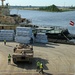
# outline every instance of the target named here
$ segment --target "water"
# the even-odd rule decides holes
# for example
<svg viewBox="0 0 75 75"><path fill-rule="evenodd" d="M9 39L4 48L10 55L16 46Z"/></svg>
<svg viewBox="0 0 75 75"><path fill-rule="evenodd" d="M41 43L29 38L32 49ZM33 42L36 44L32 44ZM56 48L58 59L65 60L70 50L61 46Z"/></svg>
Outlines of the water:
<svg viewBox="0 0 75 75"><path fill-rule="evenodd" d="M11 9L11 14L19 14L24 18L30 19L32 21L32 25L33 24L40 26L60 26L68 28L69 32L75 34L75 25L73 26L72 26L69 24L71 20L75 22L75 11L61 12L46 12L42 11L28 10L19 10L13 9L12 11Z"/></svg>

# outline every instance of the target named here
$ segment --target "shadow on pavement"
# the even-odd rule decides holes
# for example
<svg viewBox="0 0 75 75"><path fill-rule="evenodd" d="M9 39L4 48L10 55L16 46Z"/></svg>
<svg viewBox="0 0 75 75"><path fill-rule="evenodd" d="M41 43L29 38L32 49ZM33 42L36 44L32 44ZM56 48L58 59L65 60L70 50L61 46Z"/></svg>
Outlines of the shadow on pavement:
<svg viewBox="0 0 75 75"><path fill-rule="evenodd" d="M11 47L13 48L14 47L6 44L6 46Z"/></svg>
<svg viewBox="0 0 75 75"><path fill-rule="evenodd" d="M45 71L43 75L52 75L54 74L47 73Z"/></svg>
<svg viewBox="0 0 75 75"><path fill-rule="evenodd" d="M48 62L49 61L44 59L38 58L34 58L32 62L33 63L25 62L17 62L16 64L12 64L12 66L18 67L24 69L30 70L35 69L36 71L36 63L39 59L39 62L42 62L44 67L44 70L48 70L48 67L46 65Z"/></svg>
<svg viewBox="0 0 75 75"><path fill-rule="evenodd" d="M54 44L50 45L50 43L46 44L40 43L34 43L33 46L45 47L54 48L55 48L56 44Z"/></svg>

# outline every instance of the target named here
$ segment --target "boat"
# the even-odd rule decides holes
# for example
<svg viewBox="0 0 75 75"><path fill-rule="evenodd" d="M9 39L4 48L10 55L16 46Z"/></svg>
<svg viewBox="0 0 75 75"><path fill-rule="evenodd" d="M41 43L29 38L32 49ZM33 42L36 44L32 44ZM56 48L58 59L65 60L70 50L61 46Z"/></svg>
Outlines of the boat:
<svg viewBox="0 0 75 75"><path fill-rule="evenodd" d="M75 42L71 40L75 40L75 35L69 33L68 29L66 28L65 28L58 26L52 26L50 27L39 27L35 29L36 33L33 35L37 35L37 33L45 33L47 36L47 38L49 42L60 43L71 44L75 44Z"/></svg>
<svg viewBox="0 0 75 75"><path fill-rule="evenodd" d="M7 2L5 6L4 3L5 0L1 0L2 4L0 7L0 29L7 29L12 30L10 29L15 30L17 26L32 26L31 23L31 21L30 20L26 18L22 18L21 15L15 14L10 14L10 8L8 3ZM34 26L34 25L33 24L33 26Z"/></svg>
<svg viewBox="0 0 75 75"><path fill-rule="evenodd" d="M60 27L56 26L46 27L40 27L36 25L31 24L31 21L25 18L22 18L21 15L15 14L10 14L10 11L8 3L5 5L4 6L4 1L6 0L0 0L2 1L2 5L0 7L0 30L4 30L2 29L7 30L16 30L17 25L18 26L23 27L32 27L33 29L33 33L35 37L37 32L38 33L41 32L46 34L49 42L53 42L66 43L72 43L72 41L69 41L75 39L75 35L70 34L68 30L69 29L67 29Z"/></svg>
<svg viewBox="0 0 75 75"><path fill-rule="evenodd" d="M6 5L4 5L4 2L5 0L1 0L2 3L2 5L0 6L0 41L3 41L6 40L6 41L16 41L17 40L16 38L18 37L16 35L17 32L16 32L17 27L22 27L23 28L23 27L27 27L25 29L28 29L29 26L30 28L35 28L39 26L33 25L29 19L26 18L22 18L21 15L18 15L18 14L10 14L10 8L8 3ZM22 39L21 42L22 42L23 39L22 38L24 38L24 40L28 41L26 40L26 37L25 38L24 37L21 37L21 39ZM31 36L29 37L30 40ZM25 41L23 41L24 43ZM22 34L24 34L22 33ZM20 38L20 36L19 37ZM25 31L26 32L26 31ZM31 32L32 33L32 32ZM19 33L20 34L20 33ZM27 38L28 39L28 38ZM19 40L20 41L20 40Z"/></svg>

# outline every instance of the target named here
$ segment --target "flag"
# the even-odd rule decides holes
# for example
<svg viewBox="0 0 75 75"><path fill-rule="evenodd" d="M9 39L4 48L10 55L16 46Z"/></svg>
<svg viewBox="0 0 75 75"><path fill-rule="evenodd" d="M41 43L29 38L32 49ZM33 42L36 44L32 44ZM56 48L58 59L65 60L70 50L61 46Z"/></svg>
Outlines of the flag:
<svg viewBox="0 0 75 75"><path fill-rule="evenodd" d="M70 21L70 25L73 26L74 26L74 22L72 21Z"/></svg>

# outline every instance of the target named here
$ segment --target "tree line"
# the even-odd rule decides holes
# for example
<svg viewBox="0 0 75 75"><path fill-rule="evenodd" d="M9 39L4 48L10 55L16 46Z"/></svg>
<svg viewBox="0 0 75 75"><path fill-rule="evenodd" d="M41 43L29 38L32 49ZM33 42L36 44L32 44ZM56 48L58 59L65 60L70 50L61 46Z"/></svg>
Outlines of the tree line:
<svg viewBox="0 0 75 75"><path fill-rule="evenodd" d="M40 7L39 10L41 10L53 12L61 12L62 10L58 8L58 7L53 4L53 5L45 7Z"/></svg>

